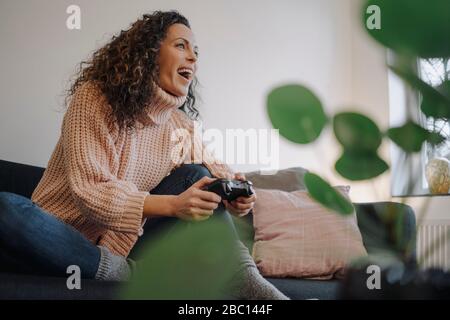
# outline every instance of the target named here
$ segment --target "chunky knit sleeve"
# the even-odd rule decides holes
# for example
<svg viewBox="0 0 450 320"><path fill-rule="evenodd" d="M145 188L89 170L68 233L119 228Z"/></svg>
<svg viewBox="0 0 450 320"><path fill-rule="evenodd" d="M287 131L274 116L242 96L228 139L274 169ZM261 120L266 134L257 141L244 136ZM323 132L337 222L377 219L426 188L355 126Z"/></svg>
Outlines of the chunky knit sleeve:
<svg viewBox="0 0 450 320"><path fill-rule="evenodd" d="M64 153L64 163L71 192L76 204L87 219L110 230L128 233L138 233L141 223L145 198L149 193L138 191L137 187L131 182L120 180L115 175L119 166L119 156L115 149L114 138L108 125L106 117L107 107L106 100L93 83L84 83L75 93L63 120L62 133L62 142Z"/></svg>

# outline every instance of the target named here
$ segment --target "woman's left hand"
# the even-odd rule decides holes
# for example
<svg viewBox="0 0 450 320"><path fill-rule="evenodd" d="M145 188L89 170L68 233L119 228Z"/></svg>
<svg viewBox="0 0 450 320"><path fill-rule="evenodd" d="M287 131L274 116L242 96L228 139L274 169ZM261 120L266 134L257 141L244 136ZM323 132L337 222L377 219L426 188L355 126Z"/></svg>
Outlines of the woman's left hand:
<svg viewBox="0 0 450 320"><path fill-rule="evenodd" d="M254 203L256 200L256 193L255 193L249 197L238 197L237 199L230 202L226 200L222 200L227 210L232 214L238 217L241 217L246 215L253 209ZM244 174L242 173L236 173L234 179L237 180L245 181L246 179Z"/></svg>

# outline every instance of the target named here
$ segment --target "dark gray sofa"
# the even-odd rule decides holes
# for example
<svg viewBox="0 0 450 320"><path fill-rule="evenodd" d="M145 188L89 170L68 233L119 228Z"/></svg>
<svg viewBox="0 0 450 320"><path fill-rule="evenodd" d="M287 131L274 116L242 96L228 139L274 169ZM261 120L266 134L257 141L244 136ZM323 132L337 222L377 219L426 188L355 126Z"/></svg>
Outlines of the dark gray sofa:
<svg viewBox="0 0 450 320"><path fill-rule="evenodd" d="M379 202L375 203L355 203L358 222L363 238L364 244L369 254L381 248L395 252L404 257L406 245L415 236L415 216L411 207L399 203L389 202ZM5 270L0 265L0 299L114 299L120 284L112 282L101 282L93 280L83 280L81 290L67 290L65 278L57 278L18 274ZM342 282L338 280L330 280L326 281L284 278L283 279L269 278L267 279L292 299L338 299ZM38 167L26 165L0 160L0 191L13 192L30 198L45 169ZM303 180L305 169L299 167L281 170L275 175L261 175L257 172L247 173L247 179L251 180L256 187L268 189L278 189L289 191L304 189ZM251 248L254 234L248 231L241 233L248 236L242 239L246 245ZM399 221L403 226L400 239L392 232ZM248 215L245 219L248 222L247 226L252 226L252 216ZM411 250L413 256L415 250Z"/></svg>

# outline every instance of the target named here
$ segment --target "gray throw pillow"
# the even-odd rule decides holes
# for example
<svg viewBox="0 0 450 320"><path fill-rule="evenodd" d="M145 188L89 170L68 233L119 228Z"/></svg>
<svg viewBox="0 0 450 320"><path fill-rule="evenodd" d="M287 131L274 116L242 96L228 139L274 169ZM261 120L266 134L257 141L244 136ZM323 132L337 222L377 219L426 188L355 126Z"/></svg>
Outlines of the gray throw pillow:
<svg viewBox="0 0 450 320"><path fill-rule="evenodd" d="M270 175L264 175L257 171L248 172L244 173L247 180L251 181L256 188L267 189L277 189L288 192L296 190L305 190L306 188L304 184L304 176L308 171L301 167L292 167L287 169L278 170L276 174Z"/></svg>

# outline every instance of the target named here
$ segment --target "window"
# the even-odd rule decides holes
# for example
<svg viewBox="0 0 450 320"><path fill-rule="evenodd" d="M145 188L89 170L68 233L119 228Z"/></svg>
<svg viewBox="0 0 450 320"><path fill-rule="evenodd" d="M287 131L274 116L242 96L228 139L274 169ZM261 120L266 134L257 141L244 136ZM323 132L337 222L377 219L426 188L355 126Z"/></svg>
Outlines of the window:
<svg viewBox="0 0 450 320"><path fill-rule="evenodd" d="M421 120L422 126L439 133L446 138L446 141L437 146L433 146L428 143L426 143L424 150L425 159L427 163L431 159L438 157L446 158L450 161L450 124L448 119L442 119L426 118L422 113ZM437 58L432 59L419 59L419 73L422 80L434 87L439 87L445 81L450 80L450 58L443 59Z"/></svg>
<svg viewBox="0 0 450 320"><path fill-rule="evenodd" d="M407 120L411 120L432 131L440 133L446 139L440 144L434 146L427 142L423 144L421 152L409 154L406 153L393 143L391 143L391 155L392 169L391 192L391 196L412 196L436 194L436 192L431 192L426 175L426 168L430 160L437 158L445 158L450 161L450 124L448 119L437 119L430 117L427 118L421 111L420 107L422 98L418 91L414 90L398 77L391 71L389 71L389 94L390 116L390 127L397 127L403 125ZM450 58L435 58L433 59L418 59L416 71L418 76L425 82L438 89L444 82L450 80ZM389 51L388 54L388 61L391 65L395 64L397 58L395 54Z"/></svg>

